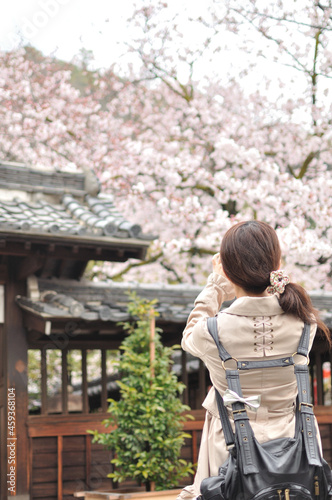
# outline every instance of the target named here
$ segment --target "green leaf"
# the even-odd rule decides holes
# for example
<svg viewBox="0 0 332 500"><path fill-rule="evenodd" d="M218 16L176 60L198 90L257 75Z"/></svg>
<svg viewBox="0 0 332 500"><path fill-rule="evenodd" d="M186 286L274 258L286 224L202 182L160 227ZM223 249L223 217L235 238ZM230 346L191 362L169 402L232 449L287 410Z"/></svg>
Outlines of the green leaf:
<svg viewBox="0 0 332 500"><path fill-rule="evenodd" d="M127 310L136 321L121 323L123 328L128 334L121 346L121 355L117 365L121 376L119 383L121 397L120 401L109 400L109 417L102 422L106 426L113 426L116 421L117 427L109 433L98 433L98 431L89 431L95 442L105 445L116 456L111 461L115 470L108 476L120 482L128 478L135 479L140 483L155 482L157 489L169 489L179 485L181 479L193 473L191 464L180 458L181 446L190 435L183 432L183 424L190 416L184 413L190 409L179 401L179 395L185 387L171 370L173 349L162 345L159 327L155 333L155 343L154 378L151 374L150 357L150 318L158 314L153 309L156 301L149 302L133 294Z"/></svg>

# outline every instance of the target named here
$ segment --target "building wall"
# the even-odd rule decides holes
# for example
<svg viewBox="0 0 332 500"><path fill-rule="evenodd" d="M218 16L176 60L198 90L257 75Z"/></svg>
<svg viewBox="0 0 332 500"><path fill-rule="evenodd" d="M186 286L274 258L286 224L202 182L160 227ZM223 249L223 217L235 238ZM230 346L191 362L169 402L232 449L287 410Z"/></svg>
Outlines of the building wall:
<svg viewBox="0 0 332 500"><path fill-rule="evenodd" d="M29 500L29 484L28 463L29 452L27 430L26 424L28 415L27 404L27 339L20 308L16 305L15 296L25 294L25 281L15 281L15 265L12 261L8 268L8 279L6 283L5 298L5 320L3 334L5 346L4 352L6 361L6 387L4 411L5 415L4 419L5 427L2 431L2 437L6 436L7 454L5 469L7 473L12 473L10 486L12 490L6 489L7 496L14 494L20 496L20 500Z"/></svg>
<svg viewBox="0 0 332 500"><path fill-rule="evenodd" d="M0 342L2 363L0 367L0 424L1 438L6 437L7 427L7 388L15 389L16 399L16 433L17 439L16 484L16 492L22 499L51 500L69 498L74 492L89 489L108 489L115 486L106 476L110 469L110 452L91 442L91 437L86 433L87 429L96 429L104 417L102 403L99 413L60 414L28 416L27 371L27 355L28 349L27 332L23 323L22 312L16 305L14 297L25 294L25 286L23 281L17 281L13 275L6 286L6 319L5 326L0 325ZM199 409L209 384L205 369L200 365L196 373L185 377L189 387L187 398L194 409L195 421L186 424L186 429L193 437L187 440L182 451L182 457L195 463L197 459L205 412ZM324 400L323 387L317 393L318 415L323 441L324 455L332 466L332 406L322 406ZM76 342L76 337L68 347L84 349L97 348L104 350L111 346L105 335L98 345L94 340ZM1 500L6 498L6 478L7 468L6 447L2 438L1 462ZM319 368L317 375L317 383L320 387L323 378L320 370L327 355L323 347L314 352L312 363ZM106 357L102 357L103 363L101 388L102 400L105 404L107 399L106 380ZM124 486L131 487L134 483L128 481ZM87 393L87 380L84 388L83 392ZM62 380L66 386L66 376ZM62 367L66 366L64 357ZM187 484L191 482L192 478L188 478ZM41 348L40 344L32 346ZM186 366L185 359L182 367Z"/></svg>
<svg viewBox="0 0 332 500"><path fill-rule="evenodd" d="M0 328L0 499L5 500L6 496L6 476L7 468L6 449L7 439L6 441L7 434L6 401L6 392L7 387L5 373L6 375L6 358L5 353L6 351L4 335L3 326L1 323Z"/></svg>

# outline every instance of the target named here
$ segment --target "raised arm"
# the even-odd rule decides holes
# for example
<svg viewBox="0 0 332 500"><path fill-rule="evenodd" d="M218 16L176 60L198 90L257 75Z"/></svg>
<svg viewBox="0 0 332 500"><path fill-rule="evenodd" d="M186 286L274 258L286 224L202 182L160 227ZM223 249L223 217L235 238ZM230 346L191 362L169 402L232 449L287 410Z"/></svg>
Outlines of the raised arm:
<svg viewBox="0 0 332 500"><path fill-rule="evenodd" d="M206 318L211 317L218 313L224 301L233 299L235 297L233 287L231 283L224 274L220 261L220 256L217 254L212 258L213 272L208 278L207 284L195 301L195 306L189 316L186 327L184 331L181 345L183 349L200 358L205 351Z"/></svg>

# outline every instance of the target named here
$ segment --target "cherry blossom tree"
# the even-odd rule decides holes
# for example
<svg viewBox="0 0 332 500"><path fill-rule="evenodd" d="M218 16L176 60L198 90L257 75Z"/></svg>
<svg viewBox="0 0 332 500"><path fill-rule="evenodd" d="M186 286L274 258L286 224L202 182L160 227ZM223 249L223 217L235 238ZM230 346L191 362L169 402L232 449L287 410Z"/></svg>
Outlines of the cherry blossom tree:
<svg viewBox="0 0 332 500"><path fill-rule="evenodd" d="M86 92L81 92L72 84L73 66L63 64L59 61L42 55L31 48L23 48L13 52L0 52L1 81L0 98L1 128L0 147L1 161L19 161L34 167L79 170L92 168L102 160L114 148L118 148L122 138L118 135L119 124L115 115L105 111L102 103L96 97L99 85L103 86L98 75L91 73L84 87ZM112 81L114 94L120 80L114 77ZM85 71L80 75L84 77L89 72Z"/></svg>
<svg viewBox="0 0 332 500"><path fill-rule="evenodd" d="M134 19L142 34L132 43L131 50L141 58L140 79L153 80L150 99L142 101L140 117L143 124L129 148L136 154L131 170L131 187L128 192L134 194L133 206L141 219L160 228L161 235L150 254L158 256L158 265L149 266L160 272L160 264L167 272L168 279L200 281L208 271L210 262L206 255L214 252L218 248L221 235L235 221L250 218L266 220L278 229L285 256L284 264L296 280L311 288L322 287L331 289L331 98L329 91L331 72L331 2L269 3L251 0L245 4L230 0L223 3L211 2L209 12L204 19L191 17L190 23L203 26L198 45L184 47L183 36L175 56L171 49L182 34L179 19L165 19L165 3L137 9ZM248 60L230 68L222 82L212 75L195 81L204 54L213 62L222 61L226 48L221 47L226 33L231 36L226 44L237 40L237 54L247 54ZM261 77L253 90L251 73L259 68ZM263 58L270 71L263 73L258 57Z"/></svg>
<svg viewBox="0 0 332 500"><path fill-rule="evenodd" d="M139 2L132 16L133 36L126 49L132 65L124 69L116 64L104 72L86 72L86 83L80 91L72 84L72 67L65 68L54 60L30 58L24 50L1 56L1 96L2 132L0 152L2 158L59 168L94 169L104 189L114 195L117 206L129 219L140 223L146 232L159 233L144 262L132 261L93 267L90 274L124 280L183 282L203 283L211 269L210 256L218 250L222 235L236 221L255 218L267 221L277 229L284 252L283 266L291 273L293 280L303 283L308 289L321 288L331 290L332 229L331 126L331 1L267 2L248 0L240 4L234 0L209 1L203 15L192 6L188 13L179 13L162 2Z"/></svg>

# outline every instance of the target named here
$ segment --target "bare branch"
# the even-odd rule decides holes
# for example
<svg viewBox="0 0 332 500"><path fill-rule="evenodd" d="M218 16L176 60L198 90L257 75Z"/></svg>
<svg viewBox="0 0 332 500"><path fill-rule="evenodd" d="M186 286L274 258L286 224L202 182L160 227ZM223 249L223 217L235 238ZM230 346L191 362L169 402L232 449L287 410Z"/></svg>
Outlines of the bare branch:
<svg viewBox="0 0 332 500"><path fill-rule="evenodd" d="M309 23L302 22L298 20L292 19L288 19L285 17L278 17L261 13L262 12L255 11L255 12L246 10L248 11L244 11L245 14L250 15L255 15L260 17L264 17L266 19L287 23L294 24L298 26L302 26L314 29L317 29L327 31L332 31L332 26L331 28L326 26L324 27L321 25L317 25ZM238 13L240 13L235 9L231 8L231 10L233 10Z"/></svg>
<svg viewBox="0 0 332 500"><path fill-rule="evenodd" d="M138 262L129 263L122 271L107 277L113 280L117 280L123 276L129 271L134 268L140 267L149 264L156 262L163 254L164 253L160 252L159 253L145 260Z"/></svg>
<svg viewBox="0 0 332 500"><path fill-rule="evenodd" d="M253 21L245 16L245 13L235 9L231 9L234 10L240 16L245 18L247 22L253 26L261 35L270 41L275 42L278 46L282 46L282 41L275 38L269 35L264 31L261 28L257 27ZM310 74L310 73L294 54L293 54L285 47L284 49L286 53L290 56L301 69L303 71L306 73ZM299 69L299 68L295 66L290 66L296 68L294 69Z"/></svg>
<svg viewBox="0 0 332 500"><path fill-rule="evenodd" d="M312 161L317 155L318 154L314 152L310 152L307 157L304 161L301 168L300 173L295 177L298 179L302 179L306 173L309 166Z"/></svg>

